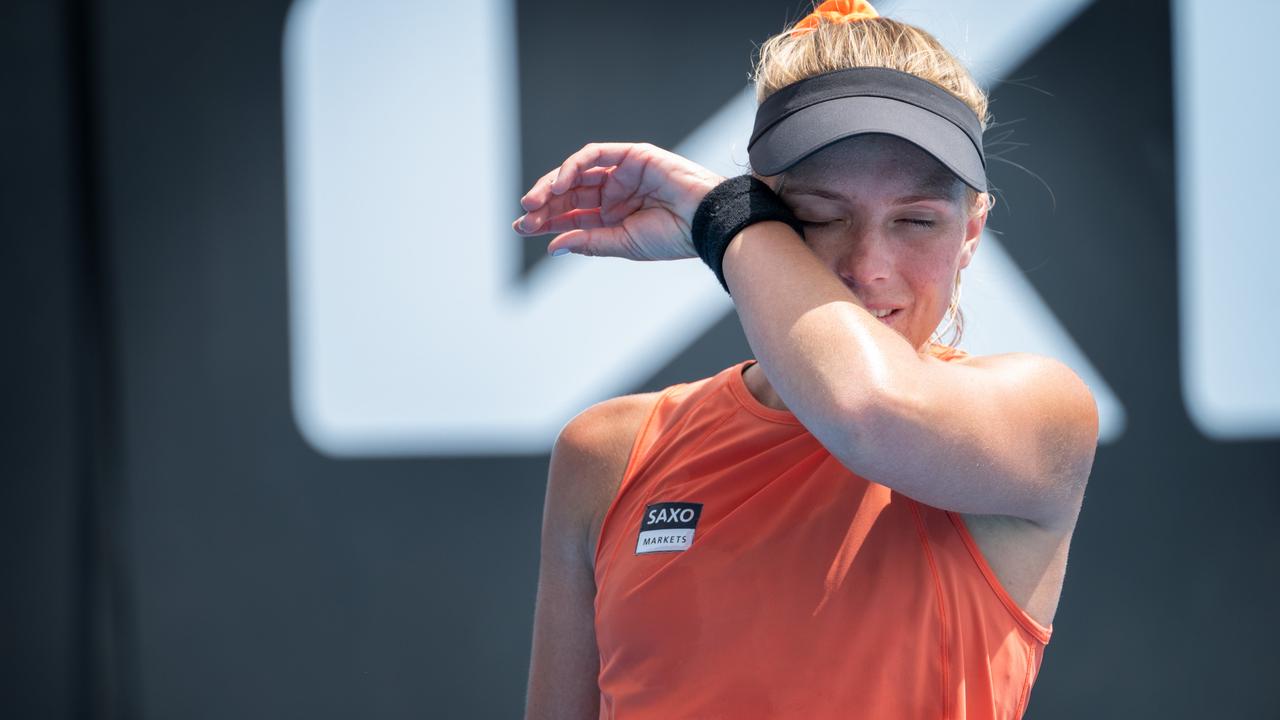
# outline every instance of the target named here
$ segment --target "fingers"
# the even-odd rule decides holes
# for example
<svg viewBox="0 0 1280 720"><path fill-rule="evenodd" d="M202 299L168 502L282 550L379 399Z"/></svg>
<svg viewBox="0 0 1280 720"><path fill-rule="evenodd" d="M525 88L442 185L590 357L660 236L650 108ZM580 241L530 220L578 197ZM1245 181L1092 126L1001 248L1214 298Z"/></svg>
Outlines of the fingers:
<svg viewBox="0 0 1280 720"><path fill-rule="evenodd" d="M521 201L522 207L527 211L540 207L550 196L563 194L567 190L583 182L583 178L595 174L592 170L606 169L618 165L632 153L652 150L653 146L646 143L590 143L568 157L560 166L540 178Z"/></svg>
<svg viewBox="0 0 1280 720"><path fill-rule="evenodd" d="M547 253L553 256L559 256L570 252L579 251L584 247L590 247L589 239L591 231L583 229L576 229L564 233L556 237L548 244Z"/></svg>
<svg viewBox="0 0 1280 720"><path fill-rule="evenodd" d="M550 187L552 193L558 195L573 187L579 176L589 168L620 165L629 154L645 146L641 144L629 143L590 143L567 158L561 166L558 174L552 181Z"/></svg>
<svg viewBox="0 0 1280 720"><path fill-rule="evenodd" d="M622 227L600 227L569 230L553 239L548 245L547 251L550 256L562 255L568 252L586 256L598 256L627 257L629 244L626 232Z"/></svg>
<svg viewBox="0 0 1280 720"><path fill-rule="evenodd" d="M561 169L555 168L540 178L526 194L520 200L522 208L528 213L541 207L554 197L559 197L551 192L551 184ZM579 177L578 187L598 187L603 185L613 171L614 167L594 167L583 172Z"/></svg>
<svg viewBox="0 0 1280 720"><path fill-rule="evenodd" d="M513 230L522 235L535 235L554 231L541 228L549 219L577 210L599 209L601 205L601 190L614 168L610 167L592 168L581 175L579 186L561 195L549 195L549 179L555 171L544 176L538 183L544 187L536 186L525 199L533 198L541 199L544 193L547 197L544 203L521 202L527 206L535 207L513 223Z"/></svg>
<svg viewBox="0 0 1280 720"><path fill-rule="evenodd" d="M580 187L572 190L563 195L552 197L546 204L518 219L512 227L519 232L525 232L536 231L549 219L577 210L585 210L594 209L598 211L601 205L601 192L599 187Z"/></svg>
<svg viewBox="0 0 1280 720"><path fill-rule="evenodd" d="M620 228L606 226L601 217L603 186L624 161L639 155L643 162L645 152L654 148L646 143L591 143L571 155L558 167L539 178L519 202L526 213L512 223L513 230L523 236L560 233L547 248L549 253L569 248L574 252L593 254L591 247L609 255L608 242L616 243L627 234ZM604 246L591 245L588 241L594 232L606 240ZM611 206L610 213L617 214L618 208Z"/></svg>
<svg viewBox="0 0 1280 720"><path fill-rule="evenodd" d="M535 226L525 230L518 219L513 227L519 234L529 236L564 232L577 229L591 229L603 227L605 223L601 220L599 207L584 209L573 209L561 214L555 215Z"/></svg>
<svg viewBox="0 0 1280 720"><path fill-rule="evenodd" d="M553 169L538 179L526 194L520 200L521 205L524 210L529 211L541 206L546 201L546 197L550 195L549 188L551 182L559 172L559 167Z"/></svg>

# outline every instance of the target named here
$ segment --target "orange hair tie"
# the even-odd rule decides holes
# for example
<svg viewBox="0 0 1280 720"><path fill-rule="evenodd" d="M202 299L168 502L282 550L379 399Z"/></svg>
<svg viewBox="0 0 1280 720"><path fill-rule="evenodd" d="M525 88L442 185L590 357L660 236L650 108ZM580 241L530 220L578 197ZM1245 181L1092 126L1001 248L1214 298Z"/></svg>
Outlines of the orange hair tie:
<svg viewBox="0 0 1280 720"><path fill-rule="evenodd" d="M879 13L866 0L827 0L816 7L814 11L794 25L790 35L794 37L817 28L821 21L825 21L829 23L848 23L860 20L879 17Z"/></svg>

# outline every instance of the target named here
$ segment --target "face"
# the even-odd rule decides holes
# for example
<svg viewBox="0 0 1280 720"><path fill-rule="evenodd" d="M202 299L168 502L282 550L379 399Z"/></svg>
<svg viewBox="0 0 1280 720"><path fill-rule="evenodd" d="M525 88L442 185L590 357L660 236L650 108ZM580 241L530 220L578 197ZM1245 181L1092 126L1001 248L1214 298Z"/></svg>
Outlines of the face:
<svg viewBox="0 0 1280 720"><path fill-rule="evenodd" d="M888 307L896 309L882 321L922 351L947 311L958 270L967 267L977 247L987 214L981 205L969 211L963 182L927 153L905 140L883 134L858 136L840 141L806 158L782 175L764 178L804 223L805 242L869 310Z"/></svg>

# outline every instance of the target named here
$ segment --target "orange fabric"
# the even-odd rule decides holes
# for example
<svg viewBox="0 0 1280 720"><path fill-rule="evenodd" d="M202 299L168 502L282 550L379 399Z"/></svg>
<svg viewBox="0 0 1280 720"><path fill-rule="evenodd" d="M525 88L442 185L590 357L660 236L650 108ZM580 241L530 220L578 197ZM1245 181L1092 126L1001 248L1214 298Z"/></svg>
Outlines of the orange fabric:
<svg viewBox="0 0 1280 720"><path fill-rule="evenodd" d="M793 37L805 31L809 31L818 27L821 21L832 23L846 23L864 19L879 17L878 13L866 0L827 0L815 8L815 10L794 25L791 33Z"/></svg>
<svg viewBox="0 0 1280 720"><path fill-rule="evenodd" d="M846 470L790 413L763 406L748 390L741 373L752 360L743 360L706 379L666 387L638 434L619 491L606 513L596 551L595 627L599 653L600 718L622 720L685 718L936 718L979 720L1021 717L1052 631L1033 620L1004 592L959 515L927 506ZM686 549L641 552L644 533L658 503L683 505L681 521L700 508ZM935 344L932 354L946 360L966 355ZM661 543L686 530L648 532Z"/></svg>

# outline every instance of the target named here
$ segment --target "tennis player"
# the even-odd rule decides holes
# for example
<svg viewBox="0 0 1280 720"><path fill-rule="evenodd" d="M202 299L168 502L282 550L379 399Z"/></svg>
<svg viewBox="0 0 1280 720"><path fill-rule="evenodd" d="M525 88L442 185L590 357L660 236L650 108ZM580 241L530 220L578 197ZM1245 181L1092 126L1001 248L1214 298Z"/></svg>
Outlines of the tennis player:
<svg viewBox="0 0 1280 720"><path fill-rule="evenodd" d="M965 68L926 31L877 14L865 1L829 2L761 47L755 71L759 103L748 151L753 173L729 179L649 144L589 143L534 184L513 227L523 235L554 234L547 251L654 261L700 257L732 298L754 355L706 378L600 402L564 425L551 452L526 718L689 718L937 718L981 720L1022 717L1052 631L1072 537L1098 440L1097 407L1088 387L1062 362L1025 352L976 357L960 349L959 278L976 253L992 203L982 142L988 102ZM955 327L953 342L942 344L938 326Z"/></svg>

